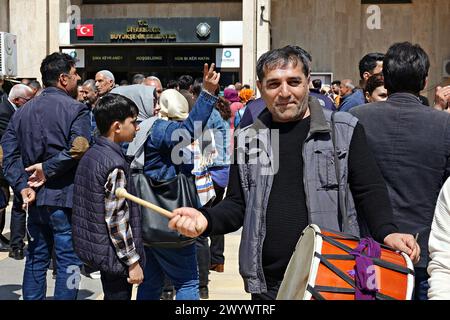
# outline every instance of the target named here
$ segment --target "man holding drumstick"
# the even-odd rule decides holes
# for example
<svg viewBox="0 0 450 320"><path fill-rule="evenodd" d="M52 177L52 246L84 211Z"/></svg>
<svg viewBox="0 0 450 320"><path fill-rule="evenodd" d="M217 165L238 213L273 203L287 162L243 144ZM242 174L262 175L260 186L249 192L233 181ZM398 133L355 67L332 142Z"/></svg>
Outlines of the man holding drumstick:
<svg viewBox="0 0 450 320"><path fill-rule="evenodd" d="M257 64L258 87L267 107L260 115L253 125L240 129L236 134L234 161L230 169L229 185L226 198L217 207L198 210L191 208L181 208L174 211L169 226L188 236L223 234L235 231L243 226L240 250L240 272L244 280L245 290L252 294L252 299L275 299L285 271L301 232L309 224L313 223L326 228L360 236L359 219L364 220L372 237L378 241L408 254L413 261L418 261L420 250L412 235L398 233L398 228L393 222L392 210L383 178L367 145L364 130L355 117L347 113L335 113L334 130L329 128L333 113L322 108L316 99L308 96L311 57L307 52L297 46L288 46L283 48L272 50L262 55Z"/></svg>

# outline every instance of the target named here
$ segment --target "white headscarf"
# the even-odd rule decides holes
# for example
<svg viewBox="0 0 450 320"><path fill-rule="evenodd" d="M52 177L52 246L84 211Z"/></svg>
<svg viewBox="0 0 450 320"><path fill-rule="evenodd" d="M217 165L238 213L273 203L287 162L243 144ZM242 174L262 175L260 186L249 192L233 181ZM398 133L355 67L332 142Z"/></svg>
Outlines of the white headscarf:
<svg viewBox="0 0 450 320"><path fill-rule="evenodd" d="M183 121L188 117L189 111L189 106L188 102L184 96L175 89L167 89L161 94L160 99L160 106L161 108L159 113L159 117L166 120Z"/></svg>

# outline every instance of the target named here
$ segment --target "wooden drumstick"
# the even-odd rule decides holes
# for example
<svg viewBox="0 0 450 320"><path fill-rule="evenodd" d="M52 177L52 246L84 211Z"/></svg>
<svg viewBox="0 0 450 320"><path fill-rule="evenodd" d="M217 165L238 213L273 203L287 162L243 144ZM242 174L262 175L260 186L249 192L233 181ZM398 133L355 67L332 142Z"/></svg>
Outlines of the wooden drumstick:
<svg viewBox="0 0 450 320"><path fill-rule="evenodd" d="M153 210L163 216L171 220L172 214L173 213L169 211L151 203L128 193L125 188L117 188L115 194L117 197L121 198L125 198L130 200L140 205Z"/></svg>

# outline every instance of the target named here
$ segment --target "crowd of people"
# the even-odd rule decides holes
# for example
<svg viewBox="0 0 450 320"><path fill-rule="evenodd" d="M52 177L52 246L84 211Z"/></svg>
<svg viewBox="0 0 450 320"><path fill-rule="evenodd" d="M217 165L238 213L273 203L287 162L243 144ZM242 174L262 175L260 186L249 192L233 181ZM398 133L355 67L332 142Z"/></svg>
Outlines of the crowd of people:
<svg viewBox="0 0 450 320"><path fill-rule="evenodd" d="M257 88L261 97L249 86L238 82L222 87L214 65L205 65L200 80L184 75L163 85L157 77L135 74L129 83L117 84L113 73L108 70L97 71L94 79L81 79L77 72L74 59L63 53L52 53L41 62L42 86L35 80L14 85L8 93L2 94L0 109L0 132L2 151L2 173L0 180L4 198L0 219L0 232L4 229L5 213L12 190L11 239L0 236L0 251L9 251L9 258L24 259L25 240L28 240L22 290L25 300L45 299L46 272L52 265L55 272L55 299L76 299L79 286L67 286L68 278L74 274L101 278L105 300L130 300L134 283L138 285L137 300L179 299L184 300L208 299L209 271L224 272L224 235L242 228L239 267L245 289L256 300L276 299L286 269L303 229L312 224L360 237L370 236L379 242L406 253L415 264L415 299L450 298L450 259L448 255L450 215L448 204L450 165L450 86L437 86L433 106L420 94L427 85L429 58L420 46L397 42L385 53L366 54L358 64L360 77L357 87L350 78L324 85L320 79L311 79L313 57L301 47L292 46L271 50L261 56L257 64ZM126 188L129 193L154 202L172 212L169 218L162 218L130 201L115 195L118 188Z"/></svg>

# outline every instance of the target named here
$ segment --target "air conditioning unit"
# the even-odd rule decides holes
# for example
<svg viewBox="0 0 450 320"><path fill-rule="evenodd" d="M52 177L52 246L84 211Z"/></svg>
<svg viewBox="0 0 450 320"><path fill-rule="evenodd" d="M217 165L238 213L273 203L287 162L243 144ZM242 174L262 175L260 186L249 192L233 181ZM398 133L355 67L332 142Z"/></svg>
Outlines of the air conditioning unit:
<svg viewBox="0 0 450 320"><path fill-rule="evenodd" d="M4 32L0 32L0 77L17 77L17 39L15 35L8 33Z"/></svg>
<svg viewBox="0 0 450 320"><path fill-rule="evenodd" d="M450 60L445 60L443 64L443 77L447 77L450 78Z"/></svg>

